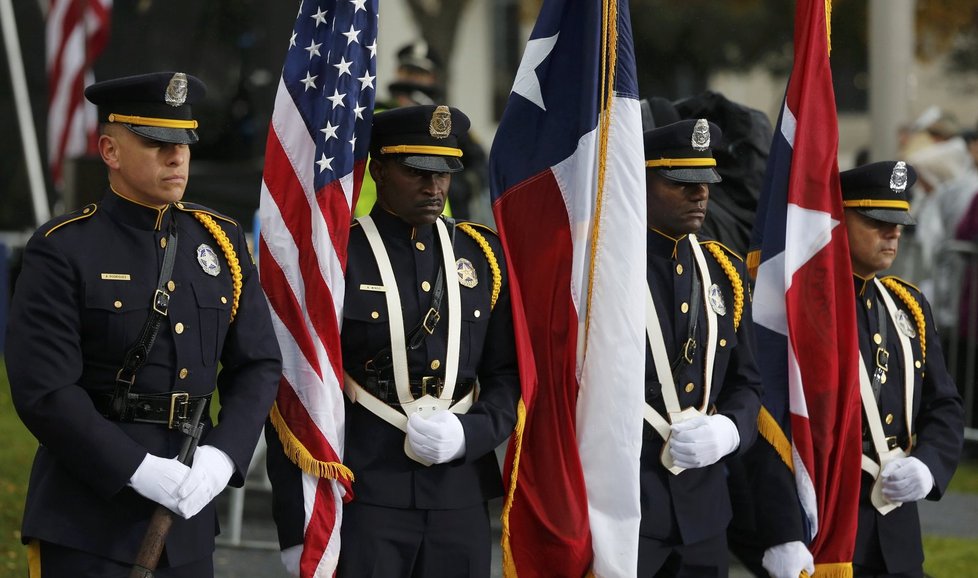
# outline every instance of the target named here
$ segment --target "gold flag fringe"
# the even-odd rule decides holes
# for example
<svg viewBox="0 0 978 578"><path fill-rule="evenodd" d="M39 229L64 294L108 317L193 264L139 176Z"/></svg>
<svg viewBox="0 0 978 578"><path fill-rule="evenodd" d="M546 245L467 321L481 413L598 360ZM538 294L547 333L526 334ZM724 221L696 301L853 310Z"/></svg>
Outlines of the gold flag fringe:
<svg viewBox="0 0 978 578"><path fill-rule="evenodd" d="M280 412L276 401L270 412L270 419L282 443L286 456L304 472L316 477L330 479L343 479L349 481L354 481L354 475L351 470L339 462L325 462L315 459L309 451L291 431Z"/></svg>

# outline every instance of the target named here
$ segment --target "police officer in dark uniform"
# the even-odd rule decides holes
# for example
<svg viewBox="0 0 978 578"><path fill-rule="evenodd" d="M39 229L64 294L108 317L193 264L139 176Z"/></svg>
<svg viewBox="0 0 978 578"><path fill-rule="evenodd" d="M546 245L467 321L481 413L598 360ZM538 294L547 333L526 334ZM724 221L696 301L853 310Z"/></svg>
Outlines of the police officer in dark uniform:
<svg viewBox="0 0 978 578"><path fill-rule="evenodd" d="M21 536L29 546L31 577L127 577L157 503L178 513L166 540L156 577L211 577L217 516L211 500L228 484L241 486L280 377L281 361L267 305L239 224L202 206L180 201L187 183L191 144L198 140L190 105L204 95L204 84L189 74L165 72L122 78L88 86L85 96L99 107L101 126L98 149L108 170L109 189L102 200L44 224L28 242L11 307L6 354L13 401L20 417L39 442L30 480ZM190 467L175 460L187 437L182 431L202 407L204 430ZM207 407L216 385L222 407L217 424L212 426Z"/></svg>
<svg viewBox="0 0 978 578"><path fill-rule="evenodd" d="M922 499L938 500L944 493L957 466L963 443L963 403L947 370L935 322L927 299L917 288L896 276L877 278L877 274L889 268L896 256L903 227L914 224L907 192L917 179L915 169L901 161L882 161L843 171L840 176L854 279L855 300L861 358L860 391L863 409L863 458L858 523L853 564L854 576L923 577L923 550L916 502ZM797 576L791 555L767 551L764 564L774 576ZM783 519L772 526L789 539L801 522ZM758 501L758 516L776 505ZM785 485L784 478L772 478L769 483ZM798 513L798 509L780 506L784 511ZM758 499L768 492L761 486Z"/></svg>
<svg viewBox="0 0 978 578"><path fill-rule="evenodd" d="M487 500L503 495L500 472L494 449L512 433L520 394L507 277L501 244L494 232L484 226L440 218L452 175L462 169L458 140L470 126L467 117L458 109L431 105L399 108L379 113L373 119L370 172L377 184L378 201L368 216L355 221L350 236L341 340L348 398L346 405L345 465L354 473L353 500L344 506L338 574L347 577L372 576L489 576L491 544ZM276 436L270 434L268 463L285 566L295 575L304 538L299 470L284 456Z"/></svg>
<svg viewBox="0 0 978 578"><path fill-rule="evenodd" d="M754 361L750 298L745 265L740 257L717 242L695 237L706 216L709 191L707 184L720 181L711 149L721 137L719 128L703 119L682 120L644 133L647 172L648 250L647 339L645 428L641 462L641 507L638 576L698 575L727 576L726 527L732 515L722 459L729 454L746 450L756 438L756 420L760 404L760 378Z"/></svg>

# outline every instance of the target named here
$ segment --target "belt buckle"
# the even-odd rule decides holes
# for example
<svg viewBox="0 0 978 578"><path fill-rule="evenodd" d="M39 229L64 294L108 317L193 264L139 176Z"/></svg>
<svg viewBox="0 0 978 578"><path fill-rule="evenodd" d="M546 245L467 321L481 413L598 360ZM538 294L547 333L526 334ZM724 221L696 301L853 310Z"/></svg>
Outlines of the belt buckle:
<svg viewBox="0 0 978 578"><path fill-rule="evenodd" d="M185 421L188 419L190 394L186 392L177 392L170 395L170 406L168 422L168 428L173 429L179 425L174 423L175 418L181 421Z"/></svg>
<svg viewBox="0 0 978 578"><path fill-rule="evenodd" d="M689 338L685 344L683 348L683 358L687 363L692 364L693 360L697 347L697 342L693 338Z"/></svg>
<svg viewBox="0 0 978 578"><path fill-rule="evenodd" d="M429 335L433 334L434 329L436 325L440 319L440 314L435 308L430 308L425 317L422 323L423 328Z"/></svg>
<svg viewBox="0 0 978 578"><path fill-rule="evenodd" d="M876 362L877 368L885 372L888 371L888 359L889 355L887 351L882 348L877 348Z"/></svg>
<svg viewBox="0 0 978 578"><path fill-rule="evenodd" d="M153 304L153 310L162 315L165 316L167 315L169 299L170 297L168 293L161 289L157 289L154 295Z"/></svg>
<svg viewBox="0 0 978 578"><path fill-rule="evenodd" d="M421 378L421 397L429 394L429 383L435 383L431 386L433 390L433 397L440 398L442 390L442 384L438 383L440 379L436 376L426 376Z"/></svg>
<svg viewBox="0 0 978 578"><path fill-rule="evenodd" d="M885 439L887 449L891 450L897 448L898 446L897 436L887 436Z"/></svg>

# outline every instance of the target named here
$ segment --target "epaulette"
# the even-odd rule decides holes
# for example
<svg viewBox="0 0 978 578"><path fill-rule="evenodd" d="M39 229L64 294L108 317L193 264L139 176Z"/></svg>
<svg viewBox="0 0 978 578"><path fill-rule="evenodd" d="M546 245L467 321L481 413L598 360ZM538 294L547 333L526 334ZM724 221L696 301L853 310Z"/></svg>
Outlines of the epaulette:
<svg viewBox="0 0 978 578"><path fill-rule="evenodd" d="M733 257L742 262L744 262L744 258L738 253L732 249L720 242L715 240L710 239L708 240L701 240L699 244L704 245L715 244L722 248Z"/></svg>
<svg viewBox="0 0 978 578"><path fill-rule="evenodd" d="M184 212L195 213L202 213L230 224L236 227L240 226L235 220L210 209L207 207L195 203L185 202L178 202L174 204L175 208Z"/></svg>
<svg viewBox="0 0 978 578"><path fill-rule="evenodd" d="M918 299L906 289L909 287L920 293L919 288L900 278L895 276L888 276L881 279L882 284L902 301L910 312L916 324L921 350L922 363L926 363L926 323L924 314Z"/></svg>
<svg viewBox="0 0 978 578"><path fill-rule="evenodd" d="M68 224L86 219L94 215L97 210L97 204L93 203L81 208L64 214L51 220L45 225L49 227L44 234L45 237L49 236L56 230Z"/></svg>
<svg viewBox="0 0 978 578"><path fill-rule="evenodd" d="M492 287L490 309L494 307L500 292L501 286L501 271L495 255L491 247L482 234L476 230L476 227L486 230L494 235L496 234L491 228L469 222L457 223L457 228L471 237L482 250L486 257L492 274Z"/></svg>
<svg viewBox="0 0 978 578"><path fill-rule="evenodd" d="M744 285L740 275L731 261L726 252L730 253L735 257L740 259L739 255L728 248L721 243L714 241L706 241L700 244L706 247L716 260L730 281L733 293L734 308L733 317L735 331L739 328L744 306Z"/></svg>

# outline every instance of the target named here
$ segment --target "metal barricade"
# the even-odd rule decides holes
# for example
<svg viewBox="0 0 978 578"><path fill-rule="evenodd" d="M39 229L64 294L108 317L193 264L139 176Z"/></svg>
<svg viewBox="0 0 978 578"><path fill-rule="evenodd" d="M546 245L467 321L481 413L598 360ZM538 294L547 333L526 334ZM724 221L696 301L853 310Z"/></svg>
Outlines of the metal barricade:
<svg viewBox="0 0 978 578"><path fill-rule="evenodd" d="M978 442L978 426L975 422L976 375L978 371L978 244L969 241L949 240L942 244L933 265L933 295L928 295L945 350L945 359L949 370L962 394L965 412L965 439Z"/></svg>
<svg viewBox="0 0 978 578"><path fill-rule="evenodd" d="M277 540L248 539L242 538L245 512L245 499L248 494L256 492L271 493L271 484L265 471L265 457L267 450L264 435L261 435L250 463L243 488L227 488L225 492L227 499L226 524L216 541L218 545L224 546L278 551L279 547ZM257 523L262 526L274 525L270 517Z"/></svg>

